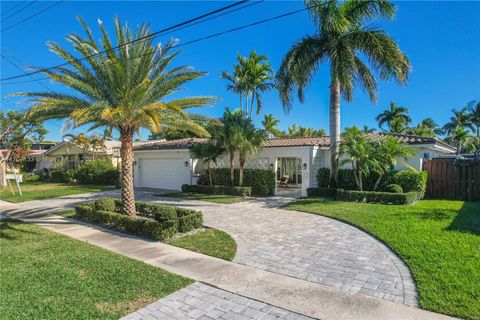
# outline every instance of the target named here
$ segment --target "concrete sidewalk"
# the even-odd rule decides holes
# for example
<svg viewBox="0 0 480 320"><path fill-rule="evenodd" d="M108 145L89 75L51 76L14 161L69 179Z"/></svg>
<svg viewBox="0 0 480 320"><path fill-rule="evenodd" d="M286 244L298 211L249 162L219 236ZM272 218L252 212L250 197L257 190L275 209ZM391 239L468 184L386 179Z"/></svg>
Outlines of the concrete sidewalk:
<svg viewBox="0 0 480 320"><path fill-rule="evenodd" d="M25 203L17 205L0 203L2 213L71 237L147 263L161 268L205 283L220 289L314 318L325 319L452 319L446 316L387 301L356 294L351 294L342 290L262 270L249 266L241 265L185 250L162 243L150 241L126 235L47 213L55 210L50 204L42 209L37 201L33 203ZM71 200L67 198L54 202L63 203L63 208L82 198L84 202L87 197L77 196Z"/></svg>

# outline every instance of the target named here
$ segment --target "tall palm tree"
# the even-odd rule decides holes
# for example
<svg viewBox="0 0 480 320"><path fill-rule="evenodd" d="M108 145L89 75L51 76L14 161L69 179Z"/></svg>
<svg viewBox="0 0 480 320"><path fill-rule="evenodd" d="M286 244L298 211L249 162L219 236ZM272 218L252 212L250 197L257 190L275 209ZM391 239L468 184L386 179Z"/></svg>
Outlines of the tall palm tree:
<svg viewBox="0 0 480 320"><path fill-rule="evenodd" d="M31 98L35 105L32 111L37 117L48 119L59 118L68 118L69 123L74 127L90 124L90 129L101 127L114 128L119 132L121 143L122 173L121 185L122 211L131 216L136 216L133 185L133 135L142 128L146 128L155 133L165 126L185 127L200 134L209 135L204 129L191 121L184 109L212 105L213 97L195 97L177 98L167 101L166 97L181 90L181 86L191 80L201 77L205 74L184 66L168 69L173 60L179 52L171 52L175 42L170 42L163 46L155 46L148 26L144 24L131 31L127 23L123 28L120 21L117 17L114 22L116 42L119 48L115 50L115 45L109 37L101 21L98 25L103 36L99 44L94 40L92 32L83 20L79 19L86 34L86 38L76 34L69 35L67 39L82 57L83 61L75 60L74 55L54 42L49 42L48 47L71 66L47 70L39 69L53 81L73 90L74 94L60 92L29 92L20 94Z"/></svg>
<svg viewBox="0 0 480 320"><path fill-rule="evenodd" d="M378 122L379 127L384 130L383 126L387 123L388 131L392 133L400 133L406 130L408 126L409 126L411 122L411 118L408 114L408 109L404 107L398 106L392 101L390 104L390 109L388 109L379 114L376 118Z"/></svg>
<svg viewBox="0 0 480 320"><path fill-rule="evenodd" d="M225 151L224 148L214 141L209 141L206 143L200 143L194 144L191 150L194 156L203 161L206 162L209 179L209 185L213 187L212 170L212 165L217 162L218 158L222 156Z"/></svg>
<svg viewBox="0 0 480 320"><path fill-rule="evenodd" d="M224 79L228 81L227 90L231 91L239 96L239 108L244 112L248 111L244 109L244 102L248 104L248 99L245 97L247 92L246 83L246 68L243 67L245 58L238 54L237 57L237 61L240 63L234 64L234 69L233 74L227 71L223 71L220 76Z"/></svg>
<svg viewBox="0 0 480 320"><path fill-rule="evenodd" d="M469 129L475 132L475 126L471 120L471 116L468 111L468 107L464 107L459 110L452 109L453 116L451 117L449 122L444 125L443 128L444 132L448 135L452 134L458 129Z"/></svg>
<svg viewBox="0 0 480 320"><path fill-rule="evenodd" d="M251 119L247 118L243 118L239 124L237 128L237 133L239 137L239 143L237 146L239 153L239 186L242 187L243 186L244 168L246 160L248 155L252 155L258 153L261 147L263 140L263 136L264 134L262 130L257 130L254 125Z"/></svg>
<svg viewBox="0 0 480 320"><path fill-rule="evenodd" d="M470 102L468 107L469 107L471 121L475 128L477 143L477 150L480 149L480 101L475 102L473 101L471 102Z"/></svg>
<svg viewBox="0 0 480 320"><path fill-rule="evenodd" d="M282 135L282 133L277 127L280 121L278 119L274 118L273 114L266 114L268 115L264 115L264 118L261 123L262 123L264 135L265 138L278 137Z"/></svg>
<svg viewBox="0 0 480 320"><path fill-rule="evenodd" d="M393 19L395 10L395 6L387 0L360 1L356 0L336 1L305 0L305 4L316 28L316 33L310 36L306 36L293 45L283 59L277 78L284 109L289 112L292 105L293 93L297 92L299 100L304 102L304 90L311 82L315 73L322 63L329 63L330 69L330 102L331 180L335 185L338 178L338 168L337 159L340 143L340 95L347 101L351 101L353 97L354 85L359 85L368 92L372 101L376 101L378 86L374 75L362 58L366 59L373 70L378 73L382 80L395 79L403 84L407 82L410 64L406 56L391 37L382 30L366 25L378 18Z"/></svg>

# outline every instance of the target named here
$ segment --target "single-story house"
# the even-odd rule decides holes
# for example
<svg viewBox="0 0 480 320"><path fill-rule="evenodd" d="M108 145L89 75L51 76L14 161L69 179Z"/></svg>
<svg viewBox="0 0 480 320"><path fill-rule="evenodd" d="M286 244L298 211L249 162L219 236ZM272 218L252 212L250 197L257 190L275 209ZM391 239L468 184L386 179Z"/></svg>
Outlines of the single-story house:
<svg viewBox="0 0 480 320"><path fill-rule="evenodd" d="M190 150L194 143L205 143L205 139L192 138L167 141L152 141L134 147L134 182L136 187L161 188L161 189L180 190L182 184L195 184L198 176L205 169L205 165L191 154ZM277 173L277 179L285 175L289 176L289 182L291 186L295 186L301 189L301 194L306 195L306 188L317 186L316 175L319 168L330 166L329 136L317 138L277 138L265 140L261 151L257 154L248 158L245 167L252 168L271 169ZM418 170L422 169L422 159L430 159L454 152L455 148L435 138L424 137L404 134L395 134L400 140L410 145L415 151L415 155L405 161L399 158L395 169L402 170L412 167ZM229 167L226 158L218 160L216 167ZM372 138L382 138L385 133L371 133ZM238 158L235 165L238 166Z"/></svg>
<svg viewBox="0 0 480 320"><path fill-rule="evenodd" d="M31 155L36 161L35 171L39 172L45 169L49 169L53 167L76 167L86 159L86 157L91 155L85 155L83 148L68 141L63 141L40 153ZM105 149L95 151L95 158L107 158L111 160L113 165L116 166L120 161L120 142L113 140L104 140Z"/></svg>

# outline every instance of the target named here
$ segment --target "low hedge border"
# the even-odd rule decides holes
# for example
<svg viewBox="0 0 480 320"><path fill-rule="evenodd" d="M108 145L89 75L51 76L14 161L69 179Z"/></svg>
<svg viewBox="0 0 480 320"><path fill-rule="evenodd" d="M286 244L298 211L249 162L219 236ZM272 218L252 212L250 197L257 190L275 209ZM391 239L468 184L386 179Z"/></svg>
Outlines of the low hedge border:
<svg viewBox="0 0 480 320"><path fill-rule="evenodd" d="M182 192L191 192L207 194L216 194L229 195L245 197L247 196L251 196L252 192L251 187L241 187L231 186L219 185L211 186L197 185L193 185L183 184L182 187Z"/></svg>
<svg viewBox="0 0 480 320"><path fill-rule="evenodd" d="M390 204L403 205L413 204L417 201L419 196L417 192L397 193L380 192L368 191L346 190L342 189L337 189L337 200L340 201L361 202L372 203Z"/></svg>
<svg viewBox="0 0 480 320"><path fill-rule="evenodd" d="M203 220L203 216L202 212L189 209L180 208L140 201L136 202L137 213L137 217L132 217L120 213L121 201L117 199L104 198L91 202L85 203L75 206L76 215L79 219L106 227L117 231L126 232L136 235L156 240L164 240L173 236L178 232L187 232L202 226ZM113 208L109 205L109 201L114 205L115 211L111 211L99 210L99 208Z"/></svg>
<svg viewBox="0 0 480 320"><path fill-rule="evenodd" d="M333 188L323 187L314 187L312 188L307 188L307 196L322 196L335 197L337 194L337 189Z"/></svg>

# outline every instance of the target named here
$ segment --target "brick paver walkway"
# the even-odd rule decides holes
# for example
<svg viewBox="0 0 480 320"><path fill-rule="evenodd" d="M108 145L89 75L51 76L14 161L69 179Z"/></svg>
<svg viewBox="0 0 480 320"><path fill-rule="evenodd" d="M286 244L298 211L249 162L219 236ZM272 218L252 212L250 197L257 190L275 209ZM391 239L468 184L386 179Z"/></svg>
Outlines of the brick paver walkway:
<svg viewBox="0 0 480 320"><path fill-rule="evenodd" d="M224 230L234 237L238 245L238 251L234 262L342 289L352 293L358 293L409 305L417 305L417 296L414 282L406 265L390 250L382 243L361 230L347 224L318 215L279 209L283 199L258 199L246 202L224 205L194 201L173 200L159 197L152 197L147 193L142 196L149 200L180 206L194 207L203 211L206 225Z"/></svg>
<svg viewBox="0 0 480 320"><path fill-rule="evenodd" d="M166 297L122 318L121 320L149 320L153 319L172 320L184 320L188 319L211 320L246 320L251 319L274 320L314 320L312 318L258 301L240 296L202 283L197 282Z"/></svg>

